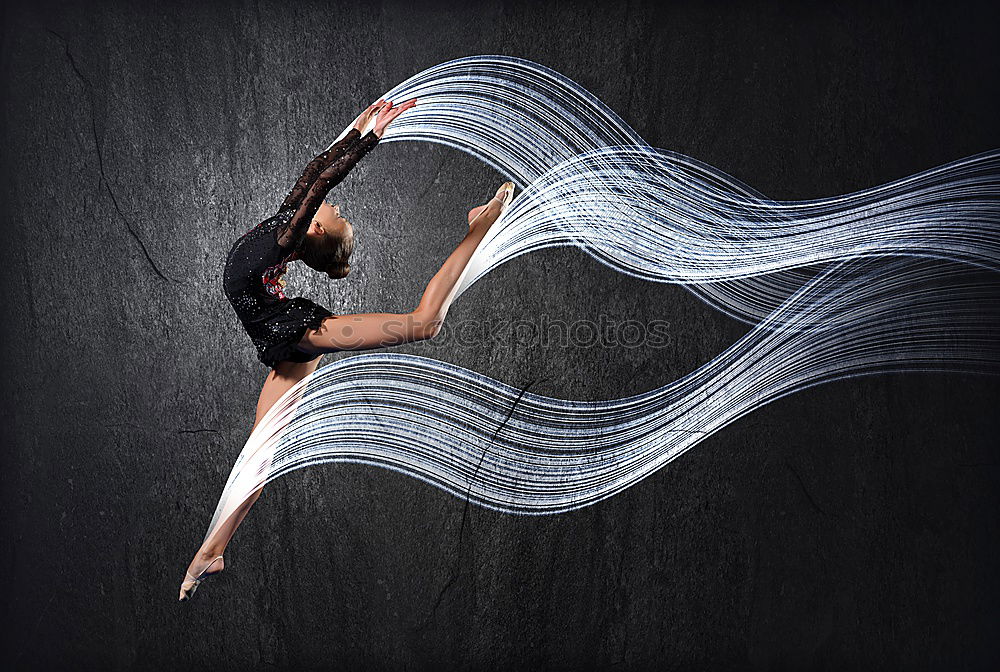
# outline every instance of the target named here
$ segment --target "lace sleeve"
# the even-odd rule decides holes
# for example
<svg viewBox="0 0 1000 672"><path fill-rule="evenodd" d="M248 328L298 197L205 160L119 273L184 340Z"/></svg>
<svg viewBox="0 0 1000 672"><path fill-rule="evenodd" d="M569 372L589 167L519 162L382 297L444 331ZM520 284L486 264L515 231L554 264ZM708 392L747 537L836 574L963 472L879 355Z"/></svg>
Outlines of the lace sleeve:
<svg viewBox="0 0 1000 672"><path fill-rule="evenodd" d="M317 176L289 222L277 230L277 241L282 248L289 249L297 248L324 198L331 189L342 181L358 161L378 143L379 137L370 132L348 148L346 152Z"/></svg>
<svg viewBox="0 0 1000 672"><path fill-rule="evenodd" d="M358 130L352 128L341 140L335 143L327 150L314 158L306 167L301 176L290 190L282 204L281 209L297 209L310 188L320 174L334 162L343 156L348 150L361 136Z"/></svg>

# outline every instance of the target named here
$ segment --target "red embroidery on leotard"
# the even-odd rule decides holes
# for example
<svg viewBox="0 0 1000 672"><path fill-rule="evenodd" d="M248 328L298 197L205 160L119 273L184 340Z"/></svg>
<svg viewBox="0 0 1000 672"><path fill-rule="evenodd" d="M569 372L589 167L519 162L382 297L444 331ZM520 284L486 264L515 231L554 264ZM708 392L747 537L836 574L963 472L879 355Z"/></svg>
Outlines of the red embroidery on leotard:
<svg viewBox="0 0 1000 672"><path fill-rule="evenodd" d="M287 272L287 263L283 262L265 270L262 276L262 281L266 291L273 296L281 300L287 299L283 292L283 288L286 286L286 282L282 276Z"/></svg>

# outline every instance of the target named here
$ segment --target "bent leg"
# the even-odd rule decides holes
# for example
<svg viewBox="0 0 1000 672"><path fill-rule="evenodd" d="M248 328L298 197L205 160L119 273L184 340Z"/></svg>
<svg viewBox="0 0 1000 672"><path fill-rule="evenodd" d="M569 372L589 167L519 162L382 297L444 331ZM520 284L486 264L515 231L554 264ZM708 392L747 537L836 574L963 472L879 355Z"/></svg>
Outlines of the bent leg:
<svg viewBox="0 0 1000 672"><path fill-rule="evenodd" d="M477 247L502 212L502 202L496 198L469 213L470 230L428 284L417 308L409 313L369 313L331 316L325 319L319 328L306 331L297 346L300 351L315 354L393 346L434 337L438 331L465 270Z"/></svg>

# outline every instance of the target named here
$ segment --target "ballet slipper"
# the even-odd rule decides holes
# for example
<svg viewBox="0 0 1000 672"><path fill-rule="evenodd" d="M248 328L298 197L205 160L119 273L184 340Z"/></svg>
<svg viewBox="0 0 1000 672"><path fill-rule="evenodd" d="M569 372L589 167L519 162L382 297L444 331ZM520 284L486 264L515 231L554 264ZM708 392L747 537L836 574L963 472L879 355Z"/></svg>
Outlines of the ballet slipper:
<svg viewBox="0 0 1000 672"><path fill-rule="evenodd" d="M497 201L500 203L500 212L498 216L503 214L509 206L512 201L514 196L515 186L513 182L506 182L498 188L495 196L486 204L469 210L468 219L470 229L478 218L489 206L490 202Z"/></svg>
<svg viewBox="0 0 1000 672"><path fill-rule="evenodd" d="M191 598L203 580L209 575L221 572L221 569L214 572L209 571L218 561L223 560L223 556L219 555L208 564L203 571L200 572L197 577L193 576L188 572L185 573L185 579L180 586L179 601L187 601Z"/></svg>
<svg viewBox="0 0 1000 672"><path fill-rule="evenodd" d="M505 212L511 203L514 197L515 186L513 182L508 181L502 184L498 189L492 200L498 200L501 204L501 215Z"/></svg>

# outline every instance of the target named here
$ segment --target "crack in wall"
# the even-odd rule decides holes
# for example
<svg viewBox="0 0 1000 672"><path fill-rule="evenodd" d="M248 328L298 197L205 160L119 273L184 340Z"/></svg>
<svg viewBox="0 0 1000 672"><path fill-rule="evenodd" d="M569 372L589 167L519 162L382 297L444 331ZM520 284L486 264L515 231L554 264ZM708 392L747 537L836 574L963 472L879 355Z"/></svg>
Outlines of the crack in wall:
<svg viewBox="0 0 1000 672"><path fill-rule="evenodd" d="M460 575L459 567L463 554L463 542L471 503L470 498L472 486L479 472L486 455L495 443L499 434L510 420L517 406L529 388L536 384L538 380L534 379L522 388L512 404L506 416L494 433L489 443L483 451L475 471L470 479L466 494L461 523L458 538L458 546L455 566L451 575L439 593L431 610L431 618L436 614L446 594L455 583Z"/></svg>
<svg viewBox="0 0 1000 672"><path fill-rule="evenodd" d="M791 463L785 460L786 467L792 472L805 496L814 509L823 516L829 516L831 515L818 505L810 493L798 472L792 467Z"/></svg>
<svg viewBox="0 0 1000 672"><path fill-rule="evenodd" d="M87 97L90 108L90 126L95 148L101 184L103 184L114 208L128 232L138 245L154 273L164 281L177 282L163 273L154 260L141 237L123 211L105 173L103 155L96 126L95 111L92 85L79 68L70 50L68 41L58 33L50 29L46 30L62 42L65 55L73 71L82 84Z"/></svg>

